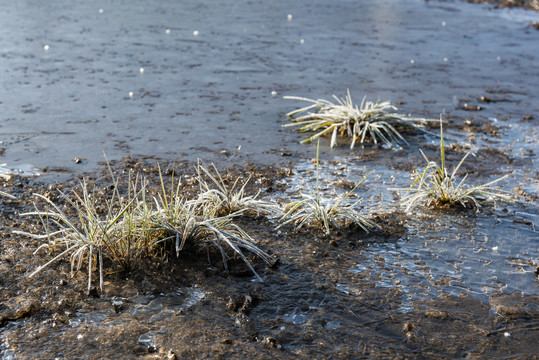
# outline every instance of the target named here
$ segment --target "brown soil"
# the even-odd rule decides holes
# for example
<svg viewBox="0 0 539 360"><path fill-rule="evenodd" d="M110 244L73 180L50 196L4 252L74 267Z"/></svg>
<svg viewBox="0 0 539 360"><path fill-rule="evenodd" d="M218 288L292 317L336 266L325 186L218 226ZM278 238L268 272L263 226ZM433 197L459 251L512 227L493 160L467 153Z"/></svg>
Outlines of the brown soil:
<svg viewBox="0 0 539 360"><path fill-rule="evenodd" d="M87 273L77 270L71 278L69 261L58 261L30 280L27 274L59 252L59 248L34 252L41 242L20 235L12 234L12 230L40 232L36 218L17 215L32 210L33 192L57 199L59 189L66 193L77 186L77 179L60 186L47 185L33 179L16 177L5 184L4 190L16 196L17 201L5 200L1 204L0 225L3 236L0 246L0 349L21 358L187 358L293 358L297 359L330 358L501 358L505 357L535 359L539 325L538 298L519 294L492 297L495 311L480 301L464 295L457 297L448 296L417 302L407 311L401 311L402 288L397 283L391 288L375 287L362 275L348 272L361 257L361 250L370 243L394 242L406 231L402 224L406 216L400 213L380 214L375 220L387 230L368 234L356 227L343 228L329 237L314 228L298 231L288 228L279 233L264 217L244 217L238 223L258 240L259 245L280 261L272 269L253 258L256 269L264 277L265 283L252 282L251 274L241 261L231 261L226 272L218 254L212 254L208 265L206 253L187 249L178 259L164 247L127 273L106 259L105 292L100 294L95 283L90 295L86 295ZM155 321L134 315L136 296L156 296L190 288L203 288L207 295L195 305ZM253 176L248 191L261 190L264 195L280 189L280 181L292 170L253 165L244 167L234 166L227 172L229 180L247 174ZM156 161L152 159L127 159L112 165L118 175L134 168L147 176L156 188L159 182ZM166 174L185 177L193 172L193 163L160 163ZM105 169L88 177L103 192L110 190L110 182ZM99 314L106 313L106 320L94 323L88 320L79 326L73 325L81 314ZM155 334L151 346L140 342L140 336L149 332ZM186 196L194 192L197 183L187 180L183 190ZM338 287L343 284L354 284L343 290Z"/></svg>

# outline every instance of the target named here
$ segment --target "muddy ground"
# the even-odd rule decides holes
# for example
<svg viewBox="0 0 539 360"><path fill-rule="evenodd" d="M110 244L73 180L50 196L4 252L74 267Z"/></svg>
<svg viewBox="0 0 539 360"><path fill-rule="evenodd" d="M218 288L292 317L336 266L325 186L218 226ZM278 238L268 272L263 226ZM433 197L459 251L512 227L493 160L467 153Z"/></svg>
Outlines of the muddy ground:
<svg viewBox="0 0 539 360"><path fill-rule="evenodd" d="M1 189L17 198L0 200L0 359L53 358L121 359L262 358L407 358L536 359L539 336L538 222L539 174L537 169L539 104L537 74L539 34L529 25L538 20L536 11L496 9L455 1L392 0L360 1L263 2L215 0L186 3L164 0L152 6L143 1L66 4L61 0L44 3L0 2L0 38L5 44L0 51L0 143L1 171L14 173ZM172 173L185 179L184 195L194 196L193 167L199 157L214 164L231 179L252 177L247 190L282 204L313 185L315 144L299 144L307 136L285 127L285 113L304 104L282 99L283 94L322 98L344 95L347 87L357 103L366 95L369 100L391 100L402 113L445 120L446 163L456 165L469 150L472 154L460 169L474 185L508 175L499 185L514 195L513 200L481 211L418 208L406 214L398 204L399 196L389 188L409 186L412 174L426 164L418 148L430 159L438 159L438 122L428 126L433 135L403 133L410 144L397 152L371 143L350 150L346 138L331 152L328 139L322 139L320 153L323 188L329 195L350 189L366 172L374 171L356 192L363 210L384 229L367 233L356 227L345 227L327 236L315 229L276 228L276 222L256 215L237 220L277 262L271 268L255 257L249 258L265 282L255 282L249 269L238 259L230 259L228 272L217 254L187 248L178 256L165 245L127 273L105 257L104 293L99 293L96 271L89 296L86 271L72 272L68 258L54 263L30 280L28 274L60 252L59 248L34 251L43 243L12 231L43 232L38 218L19 215L33 210L34 192L61 204L59 190L69 194L86 177L105 195L112 185L102 156L105 151L116 174L124 180L130 168L148 177L153 187L158 188L158 162L169 177Z"/></svg>
<svg viewBox="0 0 539 360"><path fill-rule="evenodd" d="M368 276L349 272L370 243L395 243L407 230L403 225L409 215L396 211L374 215L373 219L385 229L368 234L358 227L346 227L326 237L319 229L308 228L297 231L289 227L279 231L265 217L249 216L239 219L239 224L257 239L260 246L279 260L271 269L255 258L251 258L265 282L253 282L252 274L241 261L229 261L230 270L226 272L218 254L212 254L210 264L204 251L186 250L177 258L167 246L156 249L154 257L146 259L133 270L126 272L106 258L105 291L100 294L96 280L89 296L86 291L87 274L81 270L71 277L69 261L59 261L29 280L27 274L61 249L52 249L33 254L41 242L15 234L11 230L41 232L37 218L19 217L19 213L32 210L33 193L44 194L60 203L58 189L66 193L77 187L78 179L59 185L48 185L30 178L16 177L6 183L3 190L16 196L18 200L4 200L1 206L1 294L0 319L3 359L21 358L173 358L241 358L508 358L535 359L539 327L538 297L517 292L510 294L497 293L490 296L490 305L464 294L416 301L403 312L401 296L404 289L396 279L392 287L375 287ZM247 167L235 166L224 172L229 180L252 175L248 193L261 190L263 196L283 190L282 180L291 174L292 169L253 165ZM193 172L193 163L128 158L111 164L119 178L131 168L150 178L154 189L159 187L157 162L168 173L189 179ZM97 174L84 174L89 182L106 192L110 190L110 179L105 168ZM195 192L196 182L187 180L181 192L190 197Z"/></svg>
<svg viewBox="0 0 539 360"><path fill-rule="evenodd" d="M539 2L536 0L468 0L468 2L477 3L486 3L493 4L499 8L507 8L520 7L534 10L539 11Z"/></svg>

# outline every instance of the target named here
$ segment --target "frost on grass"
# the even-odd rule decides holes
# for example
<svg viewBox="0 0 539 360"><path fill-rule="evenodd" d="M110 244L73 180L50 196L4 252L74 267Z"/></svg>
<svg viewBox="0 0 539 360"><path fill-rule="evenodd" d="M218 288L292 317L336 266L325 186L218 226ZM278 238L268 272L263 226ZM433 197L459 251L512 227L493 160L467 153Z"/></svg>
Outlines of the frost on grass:
<svg viewBox="0 0 539 360"><path fill-rule="evenodd" d="M229 187L213 163L210 167L205 167L198 162L196 169L200 191L199 191L198 201L205 206L215 207L218 214L222 214L227 215L238 212L252 211L258 214L277 216L279 212L278 206L273 203L259 199L258 198L260 191L254 195L247 195L245 189L250 179L250 177L241 184L239 177ZM207 182L206 178L211 180Z"/></svg>
<svg viewBox="0 0 539 360"><path fill-rule="evenodd" d="M362 198L353 203L346 203L346 201L363 181L367 178L368 174L366 175L348 192L339 196L335 199L326 199L322 197L319 185L319 142L317 146L316 171L316 186L312 194L307 194L301 193L302 200L289 203L285 208L285 213L281 218L281 223L278 228L291 223L295 225L297 230L307 224L312 225L318 224L322 227L326 235L330 234L332 228L339 228L341 224L347 222L357 224L368 233L371 228L379 227L374 222L366 217L357 210L357 205L361 202Z"/></svg>
<svg viewBox="0 0 539 360"><path fill-rule="evenodd" d="M0 196L5 197L12 199L16 199L15 198L14 196L10 194L0 190ZM0 172L0 179L7 180L11 179L10 178L10 175L6 174L1 174Z"/></svg>
<svg viewBox="0 0 539 360"><path fill-rule="evenodd" d="M286 96L285 99L309 102L311 105L289 112L287 116L294 122L284 126L300 126L299 131L306 132L315 132L314 135L303 141L303 143L312 141L322 136L331 134L331 148L335 147L338 138L351 137L351 149L357 142L362 143L368 138L376 144L380 141L391 148L397 148L407 142L398 129L410 129L425 132L424 125L432 119L412 117L397 113L397 107L391 105L389 101L377 102L366 101L365 96L359 106L353 104L349 90L345 98L334 97L335 103L322 99L315 100L302 97Z"/></svg>
<svg viewBox="0 0 539 360"><path fill-rule="evenodd" d="M394 189L400 191L407 191L402 199L402 203L406 208L406 212L418 204L424 204L427 206L460 206L464 208L480 209L482 203L499 200L508 201L512 197L509 193L493 185L508 177L506 175L497 179L481 185L470 185L466 183L467 178L467 174L462 177L457 177L457 172L470 153L467 153L460 161L454 169L450 172L446 169L443 135L443 126L441 118L440 121L440 155L441 163L439 164L434 161L429 160L421 150L420 150L427 164L423 171L422 170L408 189Z"/></svg>
<svg viewBox="0 0 539 360"><path fill-rule="evenodd" d="M177 256L187 242L195 248L202 249L215 248L221 254L225 268L230 257L236 255L244 261L258 280L262 280L245 255L244 250L252 253L271 265L275 260L256 245L255 240L233 221L247 210L264 210L268 204L245 194L244 185L241 190L227 189L218 172L217 178L209 176L219 189L214 191L207 182L200 183L200 193L189 201L181 196L182 182L172 178L168 187L160 175L160 190L152 198L148 193L148 182L142 177L131 174L127 181L128 189L124 195L119 192L119 181L110 169L114 189L108 198L103 198L103 194L97 195L96 190L83 181L79 190L68 194L60 193L65 206L61 206L44 196L36 195L41 204L35 203L35 211L24 214L40 217L44 231L41 235L15 231L17 233L46 241L35 252L43 248L59 247L61 252L31 273L30 278L61 258L69 256L73 272L87 264L88 280L88 292L91 288L93 268L99 268L101 291L103 284L103 257L108 258L125 270L129 270L140 264L143 259L155 255L159 245L172 244ZM199 182L203 173L211 175L208 170L198 167ZM223 205L228 211L223 214Z"/></svg>

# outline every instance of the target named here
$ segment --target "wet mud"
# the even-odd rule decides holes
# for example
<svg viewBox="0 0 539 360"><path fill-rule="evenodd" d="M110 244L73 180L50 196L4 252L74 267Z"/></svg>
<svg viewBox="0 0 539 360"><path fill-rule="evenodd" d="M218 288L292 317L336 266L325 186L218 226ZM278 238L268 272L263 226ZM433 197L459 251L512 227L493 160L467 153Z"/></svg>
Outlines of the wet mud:
<svg viewBox="0 0 539 360"><path fill-rule="evenodd" d="M539 38L529 24L537 20L537 12L520 9L489 9L465 2L385 1L310 2L309 8L295 2L200 1L195 4L124 2L69 4L59 0L45 5L32 2L0 3L0 25L4 46L0 51L0 156L2 173L12 174L0 186L16 199L0 199L0 359L53 358L119 359L248 358L398 358L499 358L536 359L539 336L539 247L538 98L537 69ZM314 228L276 227L276 220L254 215L238 220L260 247L279 260L272 267L253 256L249 258L265 282L257 282L240 259L231 259L226 271L219 254L187 249L178 256L166 245L128 272L105 258L104 293L98 291L97 269L88 295L86 271L73 272L67 259L55 262L33 278L27 276L62 250L57 248L35 250L43 243L12 231L42 232L39 218L19 215L32 210L35 192L62 204L59 191L70 193L84 177L105 194L112 184L102 155L105 151L114 172L125 181L129 169L145 175L156 192L159 186L158 163L166 174L184 178L183 194L190 198L197 188L193 170L198 157L215 164L230 180L252 176L246 191L283 204L316 186L315 144L298 144L306 135L285 127L285 114L299 104L281 98L284 94L320 98L343 96L347 88L358 103L365 94L369 100L391 100L404 113L444 120L446 164L456 165L468 151L472 153L461 168L471 183L484 183L508 174L500 186L515 195L511 202L474 210L416 208L407 213L399 206L400 194L391 189L409 186L413 175L427 165L418 148L430 159L440 159L437 121L428 126L433 135L403 133L411 145L395 151L370 143L350 151L346 138L331 152L328 139L321 140L320 184L323 195L334 196L349 190L368 172L368 178L355 192L363 212L383 228L367 233L354 225L336 230L329 236Z"/></svg>
<svg viewBox="0 0 539 360"><path fill-rule="evenodd" d="M534 10L539 11L539 3L535 0L468 0L468 2L479 3L485 3L494 4L498 8L515 8L519 7Z"/></svg>
<svg viewBox="0 0 539 360"><path fill-rule="evenodd" d="M253 282L252 274L241 261L230 261L227 272L217 254L211 255L209 264L205 253L187 251L178 258L165 246L128 273L107 261L104 293L98 292L96 280L90 294L86 294L87 273L80 271L70 276L70 263L61 260L30 280L26 275L60 249L34 252L41 242L10 232L14 230L37 231L39 225L30 217L20 217L17 213L32 210L32 191L53 198L78 186L76 180L58 185L48 185L30 178L16 177L5 184L6 191L17 196L17 201L3 200L1 221L4 237L2 243L2 306L0 310L3 358L51 357L118 358L221 358L240 357L263 358L381 358L488 358L506 356L533 359L539 327L538 290L523 288L537 285L533 271L534 261L514 258L512 267L518 267L525 283L514 283L515 275L492 277L493 283L488 285L490 266L480 270L474 262L496 261L485 256L474 256L471 263L464 259L474 253L464 250L458 260L447 259L451 265L447 273L442 263L431 263L419 252L408 258L401 248L414 240L413 221L426 227L419 231L427 234L433 219L458 217L460 213L443 212L420 219L395 209L376 212L373 218L383 229L367 234L358 227L345 227L327 236L318 229L275 228L275 223L263 217L244 217L238 224L255 236L259 244L279 261L269 268L255 258L251 258L264 283ZM293 190L297 177L308 178L309 171L254 165L234 166L225 173L230 180L248 175L253 178L248 192L260 190L267 197ZM158 164L169 174L189 179L194 167L191 162L169 163L163 160L130 158L112 164L118 177L131 168L143 173L156 190L159 185ZM111 187L106 168L99 173L85 174L88 181L105 190ZM449 247L470 243L469 235L458 241L458 230L450 238ZM196 182L187 181L181 191L187 196L195 192ZM369 196L373 184L368 183L359 194ZM446 248L441 242L435 249L443 259ZM533 227L534 223L524 221L516 226L521 229ZM460 266L465 277L454 276ZM341 165L327 164L330 172ZM468 224L462 227L469 232L475 226ZM534 235L521 234L533 242ZM447 223L444 231L455 231ZM518 216L508 215L515 222Z"/></svg>

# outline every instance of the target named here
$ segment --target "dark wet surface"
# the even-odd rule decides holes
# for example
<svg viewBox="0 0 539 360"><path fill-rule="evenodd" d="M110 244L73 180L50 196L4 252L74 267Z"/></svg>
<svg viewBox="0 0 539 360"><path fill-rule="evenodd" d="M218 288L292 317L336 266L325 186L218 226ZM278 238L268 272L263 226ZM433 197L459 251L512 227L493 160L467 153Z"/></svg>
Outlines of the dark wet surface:
<svg viewBox="0 0 539 360"><path fill-rule="evenodd" d="M4 173L13 168L14 175L3 190L18 196L18 201L4 200L1 205L0 314L0 359L47 358L166 358L170 349L179 358L536 358L539 335L539 284L535 272L539 264L538 199L539 33L528 24L539 19L538 13L521 9L501 10L460 2L401 0L321 2L295 2L201 1L191 4L163 1L150 5L137 1L86 3L0 2L0 159ZM409 185L412 171L425 165L417 147L436 160L438 140L435 136L406 134L412 146L396 152L369 144L351 151L343 140L334 152L321 142L321 175L325 194L342 193L369 171L374 171L357 191L363 210L388 229L367 235L357 229L343 229L330 238L311 230L274 229L276 224L264 219L245 219L243 226L280 260L280 266L271 269L256 265L265 282L257 284L239 264L227 274L220 263L185 257L124 274L112 267L106 275L104 296L86 297L86 274L77 272L71 280L68 261L58 263L34 280L24 276L48 259L46 251L32 256L38 242L10 233L14 229L40 231L36 220L17 216L31 208L32 191L57 196L57 189L75 187L78 176L91 176L100 187L108 184L101 165L104 151L112 161L132 155L134 159L112 164L119 173L130 167L154 177L156 160L176 165L179 174L193 174L191 162L200 157L215 162L220 169L231 168L231 176L252 173L252 190L282 202L313 186L315 146L298 144L304 136L280 125L287 123L284 114L300 104L282 99L283 94L329 99L333 94L343 97L347 88L358 103L365 94L369 100L391 100L404 113L446 120L447 161L455 165L467 151L473 152L461 169L470 174L470 183L483 183L506 174L510 176L499 185L515 194L514 202L486 209L481 213L420 209L405 215L392 188ZM22 176L41 173L37 178Z"/></svg>
<svg viewBox="0 0 539 360"><path fill-rule="evenodd" d="M482 3L488 3L493 5L498 8L518 8L520 7L534 10L539 11L539 2L536 0L470 0L467 2Z"/></svg>
<svg viewBox="0 0 539 360"><path fill-rule="evenodd" d="M538 109L535 62L539 45L537 33L526 29L529 20L539 17L535 12L486 11L479 5L414 1L348 1L328 4L322 1L306 5L289 2L261 4L223 1L180 5L165 1L150 5L136 2L87 3L67 6L61 1L44 4L37 2L2 2L0 14L2 32L0 105L4 162L13 167L30 164L40 168L78 170L94 169L105 153L110 158L120 158L130 153L172 158L218 157L220 151L235 152L241 144L241 154L258 161L274 163L281 152L271 150L285 148L303 153L309 149L297 145L298 135L282 128L283 114L297 104L282 99L283 94L328 98L333 94L343 96L348 87L357 102L364 96L400 103L401 112L435 117L448 112L469 116L456 110L462 97L473 103L489 89L501 92L492 97L506 102L482 106L490 112L481 115L485 120L492 114L499 118L536 114ZM75 157L88 159L78 165L72 161Z"/></svg>

